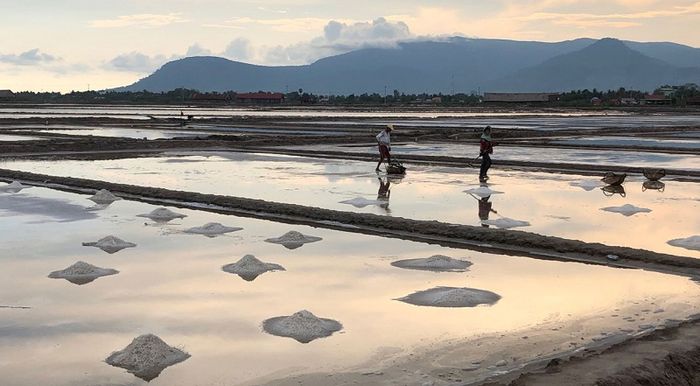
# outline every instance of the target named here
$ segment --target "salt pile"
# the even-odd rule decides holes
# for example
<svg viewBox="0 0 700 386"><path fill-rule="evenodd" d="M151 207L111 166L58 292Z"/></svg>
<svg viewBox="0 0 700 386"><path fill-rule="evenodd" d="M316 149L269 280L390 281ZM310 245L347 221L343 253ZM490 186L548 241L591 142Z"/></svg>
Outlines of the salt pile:
<svg viewBox="0 0 700 386"><path fill-rule="evenodd" d="M282 236L277 238L269 238L265 240L266 242L280 244L289 249L295 249L300 247L304 244L319 241L323 239L320 237L304 235L299 232L295 231L289 231Z"/></svg>
<svg viewBox="0 0 700 386"><path fill-rule="evenodd" d="M671 240L667 242L670 245L687 249L696 250L700 250L700 235L695 235L686 238L676 239Z"/></svg>
<svg viewBox="0 0 700 386"><path fill-rule="evenodd" d="M383 202L378 200L374 200L366 199L361 197L357 197L352 199L339 202L339 203L348 204L353 206L357 208L363 208L367 206L374 205L380 205L385 203Z"/></svg>
<svg viewBox="0 0 700 386"><path fill-rule="evenodd" d="M74 284L80 285L89 283L100 277L117 274L119 271L113 269L97 267L82 261L79 261L64 270L51 272L48 276L50 278L63 278Z"/></svg>
<svg viewBox="0 0 700 386"><path fill-rule="evenodd" d="M396 267L408 269L425 270L441 272L462 272L467 271L468 267L472 265L472 263L468 261L454 259L450 257L441 255L436 255L426 258L421 258L401 260L392 262L391 265Z"/></svg>
<svg viewBox="0 0 700 386"><path fill-rule="evenodd" d="M280 265L272 263L265 263L256 258L252 255L246 255L235 263L222 266L222 270L226 272L239 275L242 278L247 281L252 281L260 275L269 271L283 271L286 269Z"/></svg>
<svg viewBox="0 0 700 386"><path fill-rule="evenodd" d="M318 318L309 311L303 310L289 316L276 317L268 319L263 322L263 329L268 333L273 335L292 338L301 343L308 343L318 338L327 337L342 329L342 324L334 320L330 319Z"/></svg>
<svg viewBox="0 0 700 386"><path fill-rule="evenodd" d="M223 234L242 230L244 228L236 227L231 227L225 226L219 223L208 223L202 226L189 228L183 232L187 233L198 234L209 236L211 237Z"/></svg>
<svg viewBox="0 0 700 386"><path fill-rule="evenodd" d="M410 304L422 306L445 307L474 307L481 304L486 304L490 305L494 304L500 300L501 296L492 292L488 291L470 288L440 287L437 287L427 290L416 292L405 297L396 299Z"/></svg>
<svg viewBox="0 0 700 386"><path fill-rule="evenodd" d="M579 181L576 181L569 184L571 186L579 187L585 190L586 191L591 191L596 188L602 186L601 182L597 180L583 180Z"/></svg>
<svg viewBox="0 0 700 386"><path fill-rule="evenodd" d="M85 246L92 246L97 247L110 254L115 253L123 249L132 247L136 247L136 244L122 240L114 236L110 235L101 239L96 242L83 242L82 245Z"/></svg>
<svg viewBox="0 0 700 386"><path fill-rule="evenodd" d="M494 194L503 194L503 192L497 191L495 191L486 186L479 186L481 187L465 190L464 192L469 194L473 194L482 198L490 196Z"/></svg>
<svg viewBox="0 0 700 386"><path fill-rule="evenodd" d="M121 199L113 194L109 191L105 189L101 189L96 193L92 196L87 199L91 200L97 204L104 205L108 205L116 201Z"/></svg>
<svg viewBox="0 0 700 386"><path fill-rule="evenodd" d="M170 210L166 208L158 208L147 214L141 214L136 216L141 217L145 217L157 222L167 222L177 218L183 218L188 216Z"/></svg>
<svg viewBox="0 0 700 386"><path fill-rule="evenodd" d="M105 359L105 362L113 366L122 368L147 382L159 376L165 368L183 361L189 358L189 354L179 349L170 346L157 336L152 334L145 334L136 338L126 347L120 351L113 352L110 356Z"/></svg>
<svg viewBox="0 0 700 386"><path fill-rule="evenodd" d="M625 205L614 207L609 207L601 208L601 210L615 213L619 213L625 216L631 216L638 213L647 213L652 211L651 209L638 207L630 204L625 204Z"/></svg>
<svg viewBox="0 0 700 386"><path fill-rule="evenodd" d="M24 189L28 188L28 186L23 185L18 181L14 181L4 186L0 186L0 192L15 193L17 193Z"/></svg>
<svg viewBox="0 0 700 386"><path fill-rule="evenodd" d="M498 228L506 229L511 228L517 227L530 226L530 223L526 221L516 220L504 217L504 218L488 220L482 220L481 223L484 224L494 226Z"/></svg>

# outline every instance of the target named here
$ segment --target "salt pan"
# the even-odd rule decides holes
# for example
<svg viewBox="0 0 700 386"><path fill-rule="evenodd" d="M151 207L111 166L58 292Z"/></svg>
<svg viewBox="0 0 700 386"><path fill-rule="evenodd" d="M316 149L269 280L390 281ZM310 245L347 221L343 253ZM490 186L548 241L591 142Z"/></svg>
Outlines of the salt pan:
<svg viewBox="0 0 700 386"><path fill-rule="evenodd" d="M497 191L495 191L486 186L479 186L481 187L465 190L464 192L469 194L473 194L482 198L490 196L494 194L503 194L503 192Z"/></svg>
<svg viewBox="0 0 700 386"><path fill-rule="evenodd" d="M348 199L350 200L341 201L338 203L348 204L353 206L357 208L363 208L367 206L373 205L377 205L386 204L383 201L366 199L361 197L356 197L358 198Z"/></svg>
<svg viewBox="0 0 700 386"><path fill-rule="evenodd" d="M122 240L114 236L110 235L101 239L96 242L83 242L82 245L85 246L92 246L97 247L110 254L115 253L123 249L132 247L136 247L136 244Z"/></svg>
<svg viewBox="0 0 700 386"><path fill-rule="evenodd" d="M422 306L445 307L474 307L481 304L494 304L500 300L501 296L492 292L488 291L470 288L440 287L437 287L427 290L416 292L405 297L396 299L410 304Z"/></svg>
<svg viewBox="0 0 700 386"><path fill-rule="evenodd" d="M286 270L280 265L272 263L265 263L256 258L252 255L246 255L235 263L222 266L222 270L229 273L236 274L247 281L251 281L255 279L260 275L266 272L279 270L280 271Z"/></svg>
<svg viewBox="0 0 700 386"><path fill-rule="evenodd" d="M177 348L169 346L161 339L157 336L152 334L145 334L136 338L126 347L120 351L113 352L110 356L105 359L105 362L113 366L123 368L138 377L146 381L150 381L158 377L165 368L183 361L189 358L189 354Z"/></svg>
<svg viewBox="0 0 700 386"><path fill-rule="evenodd" d="M674 239L667 242L670 245L687 249L694 250L700 250L700 235L696 235L685 238Z"/></svg>
<svg viewBox="0 0 700 386"><path fill-rule="evenodd" d="M481 223L484 224L494 226L498 228L506 229L510 228L519 227L530 226L530 223L526 221L516 220L504 217L504 218L488 220L482 220Z"/></svg>
<svg viewBox="0 0 700 386"><path fill-rule="evenodd" d="M29 187L22 184L18 181L14 181L9 184L2 186L0 186L0 192L13 193L17 193L24 189L28 188Z"/></svg>
<svg viewBox="0 0 700 386"><path fill-rule="evenodd" d="M268 333L273 335L292 338L301 343L308 343L316 339L329 336L342 329L342 324L334 320L330 319L318 318L309 311L303 310L289 316L276 317L268 319L263 322L263 329Z"/></svg>
<svg viewBox="0 0 700 386"><path fill-rule="evenodd" d="M631 216L638 213L648 213L652 211L651 209L638 207L630 204L625 204L625 205L614 207L609 207L601 208L601 210L615 213L619 213L625 216Z"/></svg>
<svg viewBox="0 0 700 386"><path fill-rule="evenodd" d="M205 235L211 237L223 234L242 230L244 228L236 227L231 227L225 226L219 223L208 223L204 225L199 227L193 227L186 230L183 232L188 233Z"/></svg>
<svg viewBox="0 0 700 386"><path fill-rule="evenodd" d="M391 265L396 267L408 269L425 270L443 272L462 272L467 271L468 267L472 265L472 263L468 261L454 259L450 257L441 255L436 255L426 258L409 259L392 262Z"/></svg>
<svg viewBox="0 0 700 386"><path fill-rule="evenodd" d="M74 284L81 285L89 283L100 277L117 274L119 271L107 268L101 268L82 261L79 261L63 270L51 272L48 276L50 278L63 278Z"/></svg>
<svg viewBox="0 0 700 386"><path fill-rule="evenodd" d="M167 222L177 218L183 218L188 216L170 210L166 208L158 208L147 214L141 214L136 216L141 217L145 217L157 222Z"/></svg>
<svg viewBox="0 0 700 386"><path fill-rule="evenodd" d="M304 235L302 233L295 231L289 231L282 236L277 238L269 238L265 240L266 242L280 244L289 249L295 249L300 247L304 244L319 241L323 239L320 237Z"/></svg>
<svg viewBox="0 0 700 386"><path fill-rule="evenodd" d="M87 199L91 200L97 204L104 205L108 205L116 201L121 199L113 194L109 191L105 189L101 189L96 193L92 196Z"/></svg>

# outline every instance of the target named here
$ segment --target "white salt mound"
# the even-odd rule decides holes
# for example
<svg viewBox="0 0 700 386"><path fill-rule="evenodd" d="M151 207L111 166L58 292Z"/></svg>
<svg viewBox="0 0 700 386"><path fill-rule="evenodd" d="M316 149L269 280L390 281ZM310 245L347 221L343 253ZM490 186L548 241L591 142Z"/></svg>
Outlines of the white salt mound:
<svg viewBox="0 0 700 386"><path fill-rule="evenodd" d="M465 193L472 194L483 198L495 194L503 194L503 192L493 190L488 187L484 186L479 186L481 187L469 189L464 191Z"/></svg>
<svg viewBox="0 0 700 386"><path fill-rule="evenodd" d="M348 204L358 208L363 208L367 206L374 205L379 205L384 203L384 202L377 200L373 200L367 199L360 197L356 197L358 198L348 199L350 200L341 201L338 203Z"/></svg>
<svg viewBox="0 0 700 386"><path fill-rule="evenodd" d="M113 202L121 199L113 194L109 191L105 189L101 189L96 193L92 196L87 199L91 200L97 204L107 205L113 203Z"/></svg>
<svg viewBox="0 0 700 386"><path fill-rule="evenodd" d="M441 255L435 255L427 258L421 258L401 260L392 262L391 265L399 268L423 270L442 272L463 272L468 270L468 267L472 265L472 263L468 261L454 259L450 257Z"/></svg>
<svg viewBox="0 0 700 386"><path fill-rule="evenodd" d="M651 209L638 207L630 204L625 204L625 205L614 207L609 207L601 208L601 210L615 213L619 213L625 216L631 216L638 213L647 213L652 211Z"/></svg>
<svg viewBox="0 0 700 386"><path fill-rule="evenodd" d="M24 189L28 188L29 187L22 184L18 181L14 181L4 186L0 186L0 192L15 193L17 193Z"/></svg>
<svg viewBox="0 0 700 386"><path fill-rule="evenodd" d="M136 338L126 347L120 351L113 352L110 356L105 359L105 362L113 366L123 368L138 377L144 380L149 381L157 377L165 368L183 361L189 358L189 354L179 349L170 346L157 336L152 334L145 334Z"/></svg>
<svg viewBox="0 0 700 386"><path fill-rule="evenodd" d="M579 187L587 191L590 191L594 189L603 185L600 181L596 180L582 180L580 181L576 181L569 184L571 186Z"/></svg>
<svg viewBox="0 0 700 386"><path fill-rule="evenodd" d="M170 210L166 208L158 208L147 214L141 214L136 216L141 217L145 217L157 222L167 222L177 218L183 218L188 216Z"/></svg>
<svg viewBox="0 0 700 386"><path fill-rule="evenodd" d="M202 226L189 228L184 231L185 233L200 234L208 236L214 236L223 234L242 230L244 228L236 227L231 227L225 226L219 223L208 223Z"/></svg>
<svg viewBox="0 0 700 386"><path fill-rule="evenodd" d="M504 218L488 220L482 220L481 223L484 224L494 226L498 228L506 229L510 228L519 227L530 226L530 223L526 221L516 220L504 217Z"/></svg>
<svg viewBox="0 0 700 386"><path fill-rule="evenodd" d="M107 268L101 268L82 261L79 261L63 270L51 272L48 276L50 278L62 278L79 285L91 282L100 277L117 274L119 271Z"/></svg>
<svg viewBox="0 0 700 386"><path fill-rule="evenodd" d="M427 290L416 292L405 297L396 299L410 304L422 306L443 307L474 307L481 304L486 304L490 305L494 304L500 300L501 296L492 292L488 291L470 288L440 287L437 287Z"/></svg>
<svg viewBox="0 0 700 386"><path fill-rule="evenodd" d="M304 244L319 241L323 239L320 237L304 235L302 233L295 231L289 231L282 236L277 238L269 238L265 240L266 242L280 244L289 249L295 249L300 247Z"/></svg>
<svg viewBox="0 0 700 386"><path fill-rule="evenodd" d="M692 250L700 250L700 235L696 235L685 238L675 239L666 242L670 245L687 249Z"/></svg>
<svg viewBox="0 0 700 386"><path fill-rule="evenodd" d="M123 249L132 247L136 247L136 243L127 242L116 237L111 235L109 235L95 242L83 242L82 245L85 246L92 246L97 247L110 254L115 253Z"/></svg>
<svg viewBox="0 0 700 386"><path fill-rule="evenodd" d="M309 311L303 310L289 316L276 317L268 319L263 322L263 329L268 333L273 335L292 338L301 343L308 343L318 338L327 337L342 329L342 324L334 320L330 319L318 318Z"/></svg>
<svg viewBox="0 0 700 386"><path fill-rule="evenodd" d="M272 263L265 263L256 258L252 255L246 255L235 263L222 266L222 270L229 273L236 274L245 280L252 281L260 275L269 271L283 271L286 269L280 265Z"/></svg>

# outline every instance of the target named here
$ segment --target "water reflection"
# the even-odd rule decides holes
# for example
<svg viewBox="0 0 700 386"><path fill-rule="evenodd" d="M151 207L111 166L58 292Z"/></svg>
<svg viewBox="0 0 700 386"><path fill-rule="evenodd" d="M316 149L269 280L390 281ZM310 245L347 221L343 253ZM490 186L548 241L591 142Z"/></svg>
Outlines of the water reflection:
<svg viewBox="0 0 700 386"><path fill-rule="evenodd" d="M649 181L644 181L642 185L642 190L643 192L647 190L655 190L660 192L664 192L666 184L660 181L656 181L648 180Z"/></svg>
<svg viewBox="0 0 700 386"><path fill-rule="evenodd" d="M604 195L608 197L611 197L617 194L621 196L622 197L626 197L626 193L625 188L621 185L609 185L607 186L601 188L601 189Z"/></svg>
<svg viewBox="0 0 700 386"><path fill-rule="evenodd" d="M391 192L390 191L391 184L390 180L386 177L378 177L379 185L377 196L377 201L379 202L378 206L384 209L388 213L390 213L389 206L389 200Z"/></svg>

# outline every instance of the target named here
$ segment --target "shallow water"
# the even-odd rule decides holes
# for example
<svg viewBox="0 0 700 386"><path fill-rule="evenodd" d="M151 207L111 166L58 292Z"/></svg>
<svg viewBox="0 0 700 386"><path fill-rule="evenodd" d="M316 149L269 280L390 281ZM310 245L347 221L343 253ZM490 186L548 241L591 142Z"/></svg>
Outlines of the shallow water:
<svg viewBox="0 0 700 386"><path fill-rule="evenodd" d="M581 145L593 146L616 147L632 146L652 148L659 147L683 149L700 149L700 139L675 140L647 138L621 137L609 136L611 137L586 137L566 139L556 140L551 141L551 143L558 144Z"/></svg>
<svg viewBox="0 0 700 386"><path fill-rule="evenodd" d="M43 140L46 138L27 136L23 135L1 134L0 135L0 141L3 142L27 141L32 140Z"/></svg>
<svg viewBox="0 0 700 386"><path fill-rule="evenodd" d="M65 129L39 130L40 133L50 133L83 136L97 136L110 137L131 138L140 139L145 138L149 140L160 139L167 139L185 137L206 136L214 133L190 131L174 131L151 129L106 128L98 128L96 129Z"/></svg>
<svg viewBox="0 0 700 386"><path fill-rule="evenodd" d="M471 225L480 225L480 206L488 213L488 203L481 203L477 197L468 195L463 190L479 187L476 170L470 169L409 165L408 173L404 179L389 179L372 171L375 164L367 162L228 152L213 153L192 152L188 153L166 153L161 157L90 161L0 161L1 168L196 192L236 196L341 210ZM609 198L598 186L588 191L570 184L582 181L599 182L594 177L494 170L489 184L492 189L503 193L490 196L491 209L497 212L488 214L491 220L503 217L530 222L530 226L519 229L542 234L645 249L700 258L700 251L693 251L667 245L668 240L700 234L700 184L667 180L663 192L652 190L642 191L642 176L629 176L625 183L626 198L616 194ZM600 210L604 207L630 204L653 210L629 217ZM369 205L361 207L340 203L359 197L370 201Z"/></svg>
<svg viewBox="0 0 700 386"><path fill-rule="evenodd" d="M278 378L294 372L335 371L351 366L374 367L378 363L364 363L380 352L383 359L451 339L474 338L493 333L493 343L503 342L502 334L510 336L539 325L561 328L555 332L563 342L585 344L601 334L662 322L669 318L682 319L694 313L700 297L700 287L686 278L649 272L519 258L438 247L420 243L227 216L175 208L189 217L163 226L154 225L135 215L153 210L152 205L122 200L86 219L81 213L92 204L87 197L34 187L20 194L17 199L60 201L73 210L73 221L59 222L69 211L55 217L47 205L43 214L3 208L0 213L0 305L27 306L31 309L0 308L0 374L6 385L131 385L143 383L132 375L102 362L113 351L120 350L139 334L152 333L190 353L193 357L164 371L151 385L233 385L277 372ZM263 319L289 314L306 308L319 316L339 320L344 326L343 332L303 345L293 340L269 335L260 330ZM451 309L416 306L392 300L434 286L472 287L492 291L503 297L494 306ZM432 256L438 253L474 262L467 273L438 273L400 269L389 265L394 260ZM81 286L45 277L49 272L66 267L79 259L103 267L118 269L121 273ZM222 265L236 261L246 254L253 254L262 260L282 264L288 271L267 273L250 283L220 270ZM262 241L291 229L323 237L322 241L291 250ZM111 233L139 245L111 255L80 244ZM185 229L210 221L245 228L230 236L211 238L180 233ZM533 349L548 352L562 348L546 346ZM579 319L595 320L583 329Z"/></svg>
<svg viewBox="0 0 700 386"><path fill-rule="evenodd" d="M675 154L660 152L643 152L628 150L600 150L545 147L511 146L496 146L492 158L496 164L500 158L504 160L561 163L587 164L652 168L662 168L690 170L700 170L700 155L680 154ZM392 145L392 153L399 157L404 154L409 155L443 156L450 157L478 157L479 148L478 144L455 143L451 144L439 143L423 143L417 144L406 143ZM286 148L304 150L322 150L374 154L378 153L376 145L336 145L319 147L320 146L294 146Z"/></svg>
<svg viewBox="0 0 700 386"><path fill-rule="evenodd" d="M617 112L609 113L601 112L596 114L587 115L583 114L541 116L529 117L528 114L505 116L494 115L480 117L476 115L461 117L436 117L432 119L355 120L337 121L310 121L302 123L313 125L330 125L334 124L351 125L382 126L388 124L393 124L399 126L439 128L482 128L489 125L497 129L523 129L551 131L560 130L579 130L609 128L638 128L688 126L700 126L700 115L684 114L642 115L633 115Z"/></svg>
<svg viewBox="0 0 700 386"><path fill-rule="evenodd" d="M270 110L226 107L216 108L202 108L179 106L170 107L160 106L124 106L120 105L102 106L56 105L47 105L40 107L0 107L0 117L9 118L48 117L110 117L136 119L149 119L149 115L161 118L179 118L181 110L185 116L192 115L196 118L233 117L249 116L262 117L335 117L358 118L379 118L383 117L402 118L476 117L490 116L496 117L541 116L580 116L627 115L619 112L590 112L586 111L558 112L460 112L435 110L394 112L390 111L343 111L335 109L306 109Z"/></svg>

